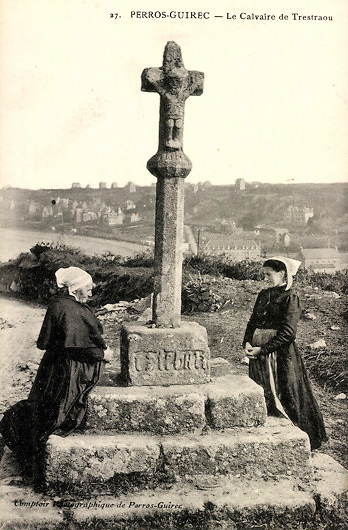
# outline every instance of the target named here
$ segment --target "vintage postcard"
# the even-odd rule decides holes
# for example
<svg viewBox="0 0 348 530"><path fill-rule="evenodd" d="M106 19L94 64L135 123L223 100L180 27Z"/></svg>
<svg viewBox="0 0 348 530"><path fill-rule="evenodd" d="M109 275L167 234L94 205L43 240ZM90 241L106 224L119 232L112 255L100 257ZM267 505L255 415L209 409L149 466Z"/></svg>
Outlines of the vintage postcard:
<svg viewBox="0 0 348 530"><path fill-rule="evenodd" d="M345 478L346 448L342 441L346 426L347 380L342 362L346 337L344 297L348 264L347 200L348 160L348 6L344 0L244 0L143 0L135 3L124 0L0 0L1 163L0 182L0 315L2 388L0 398L1 463L0 468L0 527L5 530L81 528L149 529L278 528L323 528L321 516L343 528L340 512ZM257 271L262 265L271 288L265 290ZM86 303L96 283L93 301L99 322ZM152 252L155 247L155 282L152 290ZM291 289L298 269L298 294ZM323 494L325 480L333 489ZM182 254L188 264L182 275ZM121 267L128 269L120 281Z"/></svg>

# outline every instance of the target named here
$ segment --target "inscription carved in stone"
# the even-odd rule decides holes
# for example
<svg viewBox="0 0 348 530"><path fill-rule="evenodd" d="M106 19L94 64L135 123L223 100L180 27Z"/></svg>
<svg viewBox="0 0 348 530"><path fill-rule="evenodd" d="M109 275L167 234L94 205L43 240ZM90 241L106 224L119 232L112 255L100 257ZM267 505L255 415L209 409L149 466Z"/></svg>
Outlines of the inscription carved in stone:
<svg viewBox="0 0 348 530"><path fill-rule="evenodd" d="M121 376L127 385L139 386L146 385L152 386L169 385L202 384L210 381L210 355L206 329L194 322L183 322L180 328L175 328L165 331L159 328L148 327L145 323L137 322L124 324L121 331Z"/></svg>
<svg viewBox="0 0 348 530"><path fill-rule="evenodd" d="M166 371L197 370L208 370L208 360L203 350L173 351L163 349L159 351L139 352L134 352L133 361L133 367L135 371L140 372Z"/></svg>

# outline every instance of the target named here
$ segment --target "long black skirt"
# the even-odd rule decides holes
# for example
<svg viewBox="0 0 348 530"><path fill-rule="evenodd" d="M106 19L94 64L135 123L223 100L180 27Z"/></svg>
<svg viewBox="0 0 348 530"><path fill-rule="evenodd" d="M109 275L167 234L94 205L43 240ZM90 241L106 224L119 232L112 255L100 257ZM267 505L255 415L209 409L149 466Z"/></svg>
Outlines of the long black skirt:
<svg viewBox="0 0 348 530"><path fill-rule="evenodd" d="M312 450L319 448L323 441L327 440L323 418L316 400L302 359L295 342L293 342L281 349L268 355L261 355L254 359L250 359L249 366L249 376L257 383L263 387L268 414L287 417L302 430L308 434ZM270 339L275 330L256 330L253 339L253 346L261 346Z"/></svg>
<svg viewBox="0 0 348 530"><path fill-rule="evenodd" d="M0 424L0 431L6 444L17 456L22 466L29 469L39 461L41 461L46 442L50 434L55 433L66 435L75 430L84 426L87 407L87 397L100 378L103 362L89 363L73 360L47 351L42 359L34 382L28 398L17 403L5 412Z"/></svg>

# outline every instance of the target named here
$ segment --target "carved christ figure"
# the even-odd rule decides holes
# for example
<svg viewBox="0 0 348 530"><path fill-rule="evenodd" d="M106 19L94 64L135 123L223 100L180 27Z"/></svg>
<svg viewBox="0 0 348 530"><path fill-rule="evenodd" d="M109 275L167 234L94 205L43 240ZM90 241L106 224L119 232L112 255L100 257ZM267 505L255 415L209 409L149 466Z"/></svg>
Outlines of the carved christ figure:
<svg viewBox="0 0 348 530"><path fill-rule="evenodd" d="M187 71L184 67L180 47L172 41L167 43L164 51L163 60L163 66L159 68L148 68L143 71L142 76L142 85L141 89L144 91L159 93L161 99L160 110L160 119L159 148L166 150L179 150L183 148L183 140L184 108L186 99L192 95L201 95L203 91L203 87L204 73L196 71Z"/></svg>

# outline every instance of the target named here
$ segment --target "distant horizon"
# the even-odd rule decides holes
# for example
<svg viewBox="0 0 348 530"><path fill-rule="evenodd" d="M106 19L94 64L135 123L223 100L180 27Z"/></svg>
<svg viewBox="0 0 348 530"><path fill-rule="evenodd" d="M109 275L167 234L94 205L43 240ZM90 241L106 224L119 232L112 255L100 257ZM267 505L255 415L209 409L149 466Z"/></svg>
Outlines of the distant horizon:
<svg viewBox="0 0 348 530"><path fill-rule="evenodd" d="M31 191L47 191L52 190L56 191L61 190L67 191L72 190L88 190L99 191L123 189L130 181L137 187L152 187L156 182L145 184L140 184L134 180L128 181L123 185L112 188L107 182L105 187L100 189L99 185L95 187L91 186L87 187L82 185L79 187L60 187L58 188L54 187L26 188L28 187L6 185L1 187L0 191L12 189L17 189ZM338 181L314 182L316 181L298 182L299 183L294 182L288 183L280 182L258 181L256 180L250 181L243 179L246 185L255 184L278 186L296 186L315 185L322 186L329 185L348 184L348 180ZM235 186L235 182L231 183L215 184L208 180L195 182L191 182L186 179L184 180L189 184L203 184L209 181L212 187L218 187Z"/></svg>

